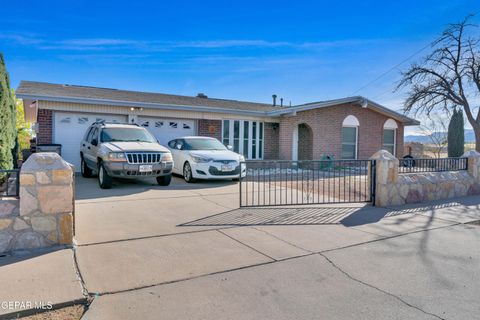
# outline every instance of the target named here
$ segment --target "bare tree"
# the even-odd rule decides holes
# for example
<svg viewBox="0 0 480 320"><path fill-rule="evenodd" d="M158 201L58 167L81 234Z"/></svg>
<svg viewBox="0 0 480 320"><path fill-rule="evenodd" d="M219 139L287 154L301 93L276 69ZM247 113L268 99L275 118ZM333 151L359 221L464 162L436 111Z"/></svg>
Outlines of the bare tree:
<svg viewBox="0 0 480 320"><path fill-rule="evenodd" d="M424 124L420 126L421 133L429 138L431 147L430 149L436 158L441 158L442 153L444 153L446 149L448 143L448 139L447 135L448 127L446 119L437 114L430 114L427 120L423 122Z"/></svg>
<svg viewBox="0 0 480 320"><path fill-rule="evenodd" d="M476 150L480 152L480 110L474 100L480 95L480 39L477 33L475 38L470 31L478 31L478 27L470 23L472 16L467 16L462 22L449 25L443 33L441 37L432 44L433 52L426 56L421 63L412 65L406 72L402 73L402 79L396 89L408 88L408 94L404 104L404 110L407 114L412 112L416 115L422 113L429 115L432 111L437 110L449 111L458 106L463 109L469 122L473 128L476 140Z"/></svg>

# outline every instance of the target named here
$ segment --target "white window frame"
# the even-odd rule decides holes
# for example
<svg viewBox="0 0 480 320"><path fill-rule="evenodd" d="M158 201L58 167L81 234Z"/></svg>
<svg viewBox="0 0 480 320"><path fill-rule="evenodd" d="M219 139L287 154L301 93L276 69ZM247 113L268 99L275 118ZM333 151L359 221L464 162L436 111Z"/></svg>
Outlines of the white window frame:
<svg viewBox="0 0 480 320"><path fill-rule="evenodd" d="M229 121L229 129L228 144L234 146L234 135L233 131L234 127L234 121L239 121L239 148L238 153L243 155L244 131L244 122L248 122L248 152L246 156L247 159L252 160L262 160L264 156L265 142L265 123L261 121L242 120L240 119L222 119L222 144L225 139L224 134L224 122L227 120ZM256 150L255 148L256 158L252 159L253 133L253 123L256 122L256 144L255 142ZM262 123L263 130L262 139L260 137L260 123ZM259 157L260 145L259 146L260 139L262 142L262 146L261 151L262 157Z"/></svg>
<svg viewBox="0 0 480 320"><path fill-rule="evenodd" d="M393 155L396 156L396 152L397 138L396 139L397 133L397 129L389 128L385 128L384 127L383 132L382 140L384 140L384 132L387 130L392 131L393 131L393 138L394 136L393 143ZM385 141L383 141L382 147L385 149L385 146L392 146L392 144L386 144Z"/></svg>
<svg viewBox="0 0 480 320"><path fill-rule="evenodd" d="M397 133L398 125L396 121L392 119L387 119L384 124L383 128L382 137L382 147L383 149L386 145L391 146L391 144L386 144L384 140L384 136L385 130L388 130L393 131L393 135L394 139L393 144L393 155L396 156L397 142Z"/></svg>

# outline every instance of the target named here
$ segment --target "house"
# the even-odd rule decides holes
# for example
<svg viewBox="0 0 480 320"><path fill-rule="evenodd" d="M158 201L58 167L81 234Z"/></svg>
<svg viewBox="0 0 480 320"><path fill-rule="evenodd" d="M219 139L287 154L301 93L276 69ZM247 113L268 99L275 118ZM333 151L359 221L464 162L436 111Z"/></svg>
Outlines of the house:
<svg viewBox="0 0 480 320"><path fill-rule="evenodd" d="M72 85L53 84L40 82L22 81L16 92L17 97L24 100L26 120L36 123L37 144L62 144L62 157L79 168L80 163L79 146L85 131L92 122L102 120L113 122L136 123L148 129L164 145L177 136L194 135L212 136L229 145L248 159L273 159L296 160L319 159L328 155L340 159L366 159L380 149L386 149L400 158L403 154L404 126L420 124L419 122L362 97L352 97L286 107L269 104L211 98L203 94L193 97L165 94L141 92Z"/></svg>

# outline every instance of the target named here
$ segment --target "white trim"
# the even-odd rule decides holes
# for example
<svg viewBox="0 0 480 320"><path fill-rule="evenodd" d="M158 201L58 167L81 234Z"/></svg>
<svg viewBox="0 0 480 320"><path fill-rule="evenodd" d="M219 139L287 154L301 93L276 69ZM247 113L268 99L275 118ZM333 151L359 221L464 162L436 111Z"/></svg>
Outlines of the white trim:
<svg viewBox="0 0 480 320"><path fill-rule="evenodd" d="M261 121L255 121L236 119L222 119L222 144L225 139L224 134L224 121L229 121L229 129L228 144L234 146L234 122L238 120L239 126L239 135L238 139L239 147L238 153L243 154L245 150L243 150L244 138L244 123L248 123L248 148L246 157L249 159L256 160L263 159L264 155L265 145L265 123ZM255 159L252 158L253 154L252 150L253 144L253 123L256 123L255 155ZM260 145L259 147L260 137L260 123L262 123L263 132L262 145L262 157L259 157Z"/></svg>
<svg viewBox="0 0 480 320"><path fill-rule="evenodd" d="M390 118L391 119L387 119L384 124L383 128L386 129L398 129L398 126L396 121Z"/></svg>
<svg viewBox="0 0 480 320"><path fill-rule="evenodd" d="M397 140L397 129L389 128L384 128L382 134L383 132L382 139L382 148L384 148L387 144L385 144L384 137L384 131L386 130L393 131L393 135L394 139L393 144L393 156L396 156ZM391 146L391 144L389 144L387 145Z"/></svg>
<svg viewBox="0 0 480 320"><path fill-rule="evenodd" d="M298 161L298 137L299 131L298 129L299 125L297 124L294 129L292 133L292 153L291 155L292 161Z"/></svg>
<svg viewBox="0 0 480 320"><path fill-rule="evenodd" d="M343 120L342 127L356 127L360 126L359 120L354 116L353 115L349 115Z"/></svg>

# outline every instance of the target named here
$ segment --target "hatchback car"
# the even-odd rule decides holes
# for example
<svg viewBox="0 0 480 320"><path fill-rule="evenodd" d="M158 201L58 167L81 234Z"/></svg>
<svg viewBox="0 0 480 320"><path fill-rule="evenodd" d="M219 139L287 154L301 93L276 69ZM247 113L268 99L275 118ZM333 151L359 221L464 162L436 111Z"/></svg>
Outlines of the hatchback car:
<svg viewBox="0 0 480 320"><path fill-rule="evenodd" d="M229 179L238 180L241 176L245 176L246 172L245 164L240 164L245 160L243 156L230 150L231 148L225 147L218 139L207 137L191 136L193 137L184 137L175 139L169 142L168 146L172 154L174 163L173 173L179 174L183 176L186 182L195 182L196 179Z"/></svg>

